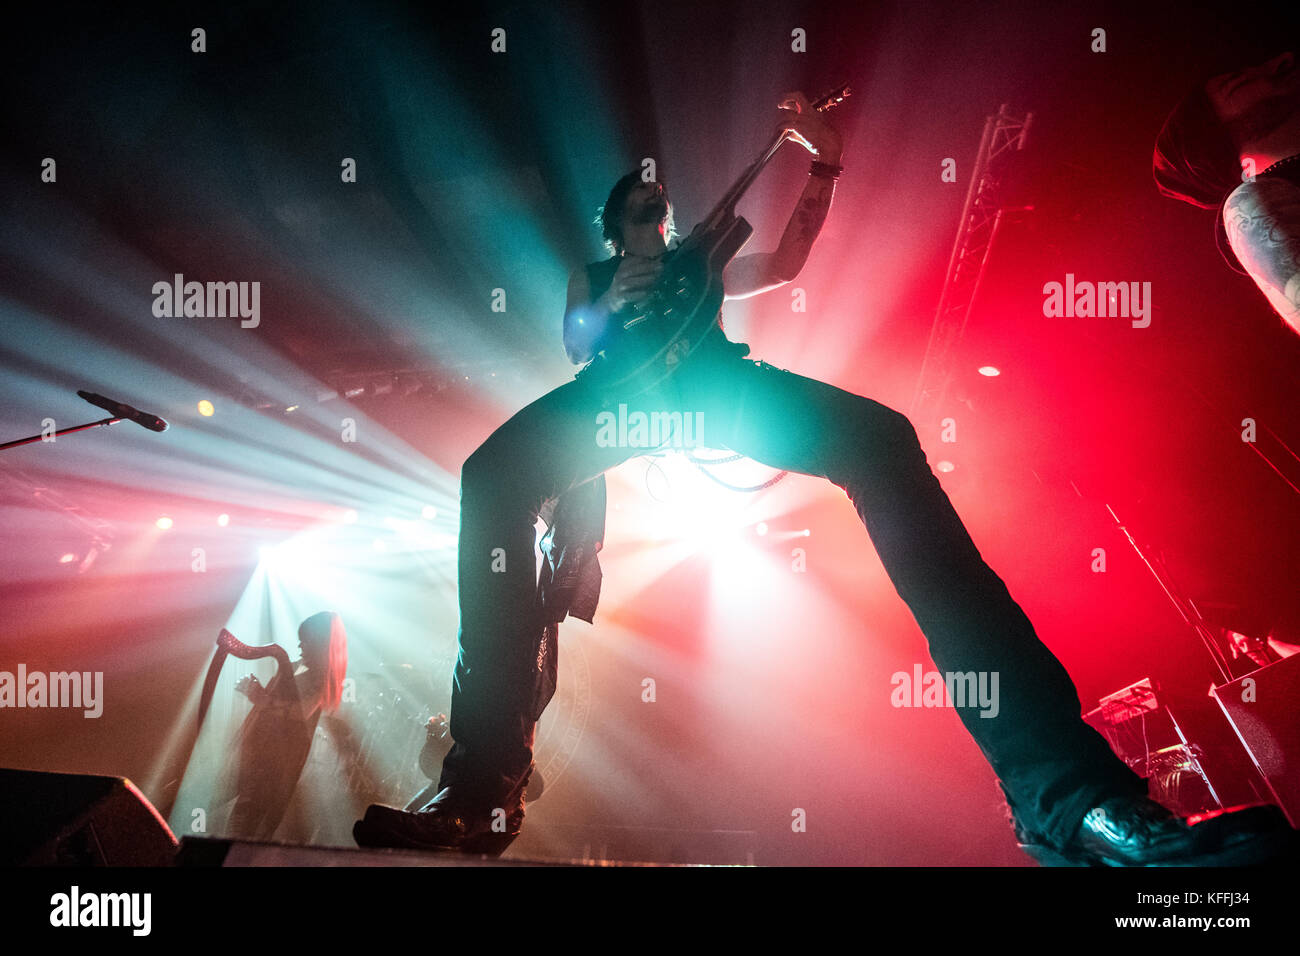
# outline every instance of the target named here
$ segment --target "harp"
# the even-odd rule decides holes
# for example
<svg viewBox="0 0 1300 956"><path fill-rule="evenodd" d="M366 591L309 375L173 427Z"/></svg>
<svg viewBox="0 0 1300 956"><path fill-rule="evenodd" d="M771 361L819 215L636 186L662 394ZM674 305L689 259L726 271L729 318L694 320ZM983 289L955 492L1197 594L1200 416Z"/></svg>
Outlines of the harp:
<svg viewBox="0 0 1300 956"><path fill-rule="evenodd" d="M274 657L278 666L277 676L283 678L292 677L292 664L286 651L277 644L257 646L247 645L223 627L216 641L216 648L205 679L198 708L198 727L201 728L215 691L222 667L228 656L234 656L244 660L253 660ZM287 686L292 688L294 683L290 680Z"/></svg>

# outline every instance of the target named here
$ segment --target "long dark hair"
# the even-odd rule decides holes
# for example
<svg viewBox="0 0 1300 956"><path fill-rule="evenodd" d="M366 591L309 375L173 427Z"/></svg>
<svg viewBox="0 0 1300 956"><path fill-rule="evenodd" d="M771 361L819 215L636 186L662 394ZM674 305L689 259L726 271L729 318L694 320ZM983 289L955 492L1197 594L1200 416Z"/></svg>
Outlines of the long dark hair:
<svg viewBox="0 0 1300 956"><path fill-rule="evenodd" d="M1153 176L1162 195L1205 208L1216 208L1242 181L1236 149L1228 129L1217 114L1203 85L1182 100L1167 117L1157 138L1153 155Z"/></svg>

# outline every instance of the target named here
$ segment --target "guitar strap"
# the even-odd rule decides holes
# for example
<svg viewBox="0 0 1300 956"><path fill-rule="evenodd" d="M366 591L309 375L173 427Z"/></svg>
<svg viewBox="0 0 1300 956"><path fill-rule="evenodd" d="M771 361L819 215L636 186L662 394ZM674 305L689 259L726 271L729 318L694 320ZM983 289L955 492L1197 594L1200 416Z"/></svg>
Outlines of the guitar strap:
<svg viewBox="0 0 1300 956"><path fill-rule="evenodd" d="M555 693L558 679L558 624L569 615L591 623L599 600L602 578L598 555L603 545L606 511L606 482L603 474L546 503L540 514L549 526L540 544L543 557L534 606L538 642L533 660L534 674L533 717L537 720Z"/></svg>

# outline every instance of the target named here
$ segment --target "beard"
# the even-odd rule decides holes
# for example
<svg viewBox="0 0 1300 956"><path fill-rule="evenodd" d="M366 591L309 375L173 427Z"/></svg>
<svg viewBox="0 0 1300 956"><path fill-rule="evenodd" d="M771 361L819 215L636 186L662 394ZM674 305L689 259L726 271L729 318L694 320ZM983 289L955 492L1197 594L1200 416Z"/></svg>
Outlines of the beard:
<svg viewBox="0 0 1300 956"><path fill-rule="evenodd" d="M1225 124L1236 143L1255 143L1296 119L1300 111L1300 92L1293 91L1272 96L1251 105L1240 115L1231 119Z"/></svg>
<svg viewBox="0 0 1300 956"><path fill-rule="evenodd" d="M632 223L636 225L654 225L663 222L668 214L668 202L661 192L649 197L635 208L630 218Z"/></svg>

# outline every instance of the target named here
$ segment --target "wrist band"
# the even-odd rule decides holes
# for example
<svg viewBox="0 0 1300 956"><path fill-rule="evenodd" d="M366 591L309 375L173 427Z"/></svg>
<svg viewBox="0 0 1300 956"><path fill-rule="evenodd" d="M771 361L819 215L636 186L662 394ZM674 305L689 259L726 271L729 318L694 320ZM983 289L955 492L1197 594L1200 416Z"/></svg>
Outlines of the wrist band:
<svg viewBox="0 0 1300 956"><path fill-rule="evenodd" d="M830 164L815 160L811 162L810 175L814 176L818 176L835 180L843 173L843 166Z"/></svg>

